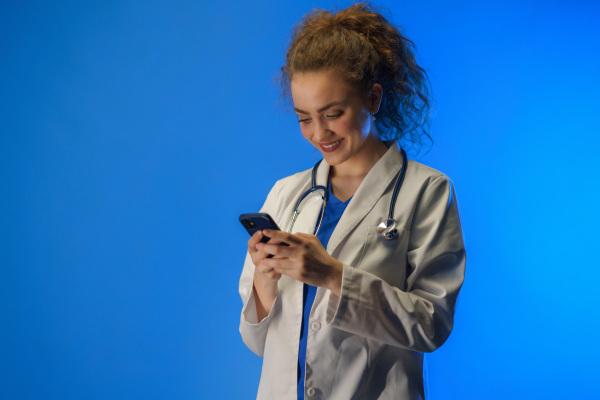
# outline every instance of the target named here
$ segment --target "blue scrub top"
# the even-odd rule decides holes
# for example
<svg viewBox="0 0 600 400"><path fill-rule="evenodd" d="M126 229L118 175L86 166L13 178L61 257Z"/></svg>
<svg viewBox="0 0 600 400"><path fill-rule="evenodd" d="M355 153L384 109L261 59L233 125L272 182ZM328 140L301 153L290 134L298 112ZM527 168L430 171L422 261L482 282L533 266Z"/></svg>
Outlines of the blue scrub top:
<svg viewBox="0 0 600 400"><path fill-rule="evenodd" d="M306 352L309 316L313 305L317 289L315 286L304 284L303 293L303 317L298 358L298 399L304 399L305 364L306 360ZM317 237L325 249L327 248L328 242L344 211L352 198L350 198L345 203L336 198L331 192L331 187L328 181L329 200L324 211L320 230L317 235Z"/></svg>

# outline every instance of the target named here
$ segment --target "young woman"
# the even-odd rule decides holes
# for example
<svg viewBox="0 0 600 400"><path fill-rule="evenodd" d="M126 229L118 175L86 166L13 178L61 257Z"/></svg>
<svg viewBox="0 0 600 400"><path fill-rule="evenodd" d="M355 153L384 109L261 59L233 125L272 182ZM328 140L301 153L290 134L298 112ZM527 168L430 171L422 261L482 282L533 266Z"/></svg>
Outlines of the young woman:
<svg viewBox="0 0 600 400"><path fill-rule="evenodd" d="M451 181L442 173L406 158L402 145L418 147L427 136L427 117L430 99L426 74L415 62L413 44L366 2L336 13L317 10L307 15L294 32L281 77L286 95L290 92L302 135L323 154L323 161L313 168L278 181L269 194L261 211L269 213L281 228L289 227L290 232L270 230L258 231L248 242L248 253L239 284L243 304L240 329L245 345L264 359L258 393L259 399L424 399L423 353L435 350L444 343L452 330L455 303L464 278L465 254L457 205Z"/></svg>

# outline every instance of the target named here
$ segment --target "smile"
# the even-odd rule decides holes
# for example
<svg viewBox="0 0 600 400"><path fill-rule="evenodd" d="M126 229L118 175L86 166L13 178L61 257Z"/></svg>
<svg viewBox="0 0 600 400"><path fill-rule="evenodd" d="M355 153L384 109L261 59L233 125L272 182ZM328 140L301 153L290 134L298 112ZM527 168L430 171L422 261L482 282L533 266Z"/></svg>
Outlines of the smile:
<svg viewBox="0 0 600 400"><path fill-rule="evenodd" d="M328 152L329 152L333 151L337 149L344 139L339 139L339 140L325 144L319 144L319 145L323 151Z"/></svg>

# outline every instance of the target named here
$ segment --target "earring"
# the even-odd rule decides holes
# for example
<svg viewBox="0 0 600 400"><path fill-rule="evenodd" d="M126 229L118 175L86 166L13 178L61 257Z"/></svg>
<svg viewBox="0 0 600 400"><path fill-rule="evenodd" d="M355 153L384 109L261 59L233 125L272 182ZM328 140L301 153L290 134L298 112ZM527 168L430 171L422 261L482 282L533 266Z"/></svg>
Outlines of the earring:
<svg viewBox="0 0 600 400"><path fill-rule="evenodd" d="M374 122L376 119L376 118L374 113L371 113L372 119Z"/></svg>

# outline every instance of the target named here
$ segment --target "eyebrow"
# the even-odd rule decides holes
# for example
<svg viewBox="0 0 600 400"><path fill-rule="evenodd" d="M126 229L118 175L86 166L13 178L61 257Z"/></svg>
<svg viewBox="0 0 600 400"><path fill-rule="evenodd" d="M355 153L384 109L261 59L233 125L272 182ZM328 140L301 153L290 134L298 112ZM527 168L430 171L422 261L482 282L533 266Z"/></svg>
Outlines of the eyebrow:
<svg viewBox="0 0 600 400"><path fill-rule="evenodd" d="M341 101L337 101L328 104L325 106L317 110L319 113L324 111L334 106L339 105L344 103ZM309 115L309 113L305 111L299 109L295 107L294 106L294 111L298 112L299 113Z"/></svg>

